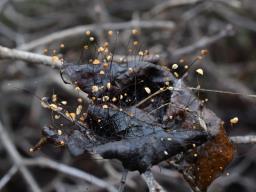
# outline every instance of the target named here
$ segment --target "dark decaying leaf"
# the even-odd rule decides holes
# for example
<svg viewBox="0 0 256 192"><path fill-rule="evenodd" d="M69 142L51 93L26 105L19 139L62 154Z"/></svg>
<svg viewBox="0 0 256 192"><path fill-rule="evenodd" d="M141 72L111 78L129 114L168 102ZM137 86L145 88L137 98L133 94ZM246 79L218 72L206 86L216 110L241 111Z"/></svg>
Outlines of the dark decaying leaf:
<svg viewBox="0 0 256 192"><path fill-rule="evenodd" d="M91 64L77 65L72 64L64 66L62 70L64 75L68 77L73 84L88 94L90 98L96 97L87 109L86 119L82 121L77 120L80 126L76 126L69 131L61 135L57 133L57 130L47 127L43 128L43 142L48 141L57 144L65 143L68 147L71 153L75 155L81 155L85 153L96 153L107 159L116 159L120 160L125 168L132 171L136 170L142 173L151 167L180 153L183 152L184 156L184 160L181 164L185 163L184 172L189 173L195 182L189 184L205 190L209 185L224 169L232 159L234 150L232 145L227 137L221 120L199 100L185 84L182 79L176 79L165 67L141 61L119 64L113 63L105 72L103 76L99 72L105 68L104 64L95 65ZM165 90L155 96L153 100L146 101L141 105L136 105L149 96L149 92L155 93L160 89ZM96 85L98 89L94 92L91 88ZM108 100L104 101L103 96L107 96ZM115 102L113 100L114 96L118 98ZM35 147L40 149L40 143ZM196 157L190 158L194 154L196 153ZM111 87L107 85L111 82ZM147 87L146 91L143 89Z"/></svg>
<svg viewBox="0 0 256 192"><path fill-rule="evenodd" d="M109 64L106 69L103 63L97 65L89 64L80 65L70 64L65 65L62 70L62 74L70 79L72 83L76 84L78 86L85 92L89 94L89 96L95 96L99 97L103 95L107 92L112 95L114 95L121 92L130 85L133 85L133 92L134 90L134 78L137 77L137 85L143 80L143 86L148 81L155 85L160 85L167 81L173 82L174 78L169 71L157 65L148 62L138 61L123 63L122 64L114 63ZM93 93L92 88L93 84L99 87L99 91ZM112 85L110 89L106 90L107 89L106 85L109 81ZM101 71L105 71L103 76L100 73Z"/></svg>
<svg viewBox="0 0 256 192"><path fill-rule="evenodd" d="M222 173L227 165L232 161L234 154L234 150L233 146L226 133L224 128L224 124L213 112L202 105L202 102L199 101L185 85L181 80L178 81L176 86L179 91L173 93L171 99L173 104L170 104L169 108L167 112L169 115L173 115L175 120L179 119L180 127L185 128L190 128L198 126L192 122L197 117L200 125L205 128L208 133L212 136L207 142L200 146L194 151L191 153L196 154L196 158L189 159L189 165L186 171L190 173L194 177L195 183L191 184L198 187L204 192L214 179ZM189 111L188 113L184 113L181 117L177 116L177 111L183 108L188 107Z"/></svg>

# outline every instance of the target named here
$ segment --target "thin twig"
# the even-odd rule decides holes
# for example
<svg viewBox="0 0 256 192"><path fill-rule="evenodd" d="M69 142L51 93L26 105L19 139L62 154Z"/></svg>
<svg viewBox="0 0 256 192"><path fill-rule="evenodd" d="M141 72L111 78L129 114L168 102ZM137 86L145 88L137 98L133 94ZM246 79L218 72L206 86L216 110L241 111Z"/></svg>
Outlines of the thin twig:
<svg viewBox="0 0 256 192"><path fill-rule="evenodd" d="M244 136L234 136L230 137L230 138L233 143L240 144L256 144L256 135L248 135Z"/></svg>
<svg viewBox="0 0 256 192"><path fill-rule="evenodd" d="M148 12L144 14L147 15L158 15L160 13L164 12L165 10L179 6L194 4L199 2L203 0L170 0L172 1L168 0L170 1L165 1L156 6L151 10Z"/></svg>
<svg viewBox="0 0 256 192"><path fill-rule="evenodd" d="M148 170L142 175L144 179L148 186L150 192L165 192L165 191L162 187L155 179L151 171L152 170Z"/></svg>
<svg viewBox="0 0 256 192"><path fill-rule="evenodd" d="M199 0L168 0L170 1L165 1L162 3L158 3L160 4L156 6L148 12L147 12L143 15L149 15L154 16L164 12L165 11L169 9L174 8L178 6L181 6L194 4L202 2L206 2L207 1ZM234 0L228 0L230 1L222 0L214 0L214 3L218 2L223 3L224 3L229 6L234 7L236 7L239 2L240 1Z"/></svg>
<svg viewBox="0 0 256 192"><path fill-rule="evenodd" d="M0 46L0 58L5 59L16 59L32 63L39 63L55 67L60 67L62 64L61 60L60 60L56 57L51 57L39 54L37 54L29 52L12 49L6 47Z"/></svg>
<svg viewBox="0 0 256 192"><path fill-rule="evenodd" d="M231 9L224 6L219 5L216 7L215 5L213 11L215 12L227 20L231 23L237 26L248 29L249 30L256 31L256 24L255 19L251 19L247 17L242 16L241 14L237 14L231 10Z"/></svg>
<svg viewBox="0 0 256 192"><path fill-rule="evenodd" d="M123 22L119 23L107 23L100 25L93 25L95 24L89 25L79 26L60 31L58 31L44 37L37 39L26 44L21 45L18 49L25 50L32 50L36 48L41 46L45 46L56 41L61 41L65 39L83 35L87 30L95 31L96 30L100 27L100 29L104 29L104 30L108 29L115 30L127 29L135 27L136 28L150 28L148 29L155 28L160 28L172 30L176 27L175 26L174 22L170 21L138 21L134 20L136 21Z"/></svg>
<svg viewBox="0 0 256 192"><path fill-rule="evenodd" d="M19 169L19 170L30 188L33 192L41 192L41 190L28 169L27 168L27 167L22 164L22 158L16 149L10 138L6 132L1 122L0 123L0 139L4 147L7 151L11 158L13 162Z"/></svg>
<svg viewBox="0 0 256 192"><path fill-rule="evenodd" d="M172 57L175 58L181 57L181 56L192 52L198 49L204 48L213 43L225 37L233 34L233 29L232 25L227 25L225 29L221 31L217 34L209 37L204 37L202 38L198 41L188 46L177 49L173 51L172 52Z"/></svg>
<svg viewBox="0 0 256 192"><path fill-rule="evenodd" d="M66 165L46 158L38 158L34 159L24 159L24 164L28 166L38 166L50 168L66 174L70 176L78 178L84 180L93 184L100 187L108 189L111 192L117 192L117 191L113 186L102 180L94 176L80 170Z"/></svg>
<svg viewBox="0 0 256 192"><path fill-rule="evenodd" d="M4 177L1 178L0 183L0 192L3 188L11 179L17 172L18 171L18 167L14 165L7 173Z"/></svg>

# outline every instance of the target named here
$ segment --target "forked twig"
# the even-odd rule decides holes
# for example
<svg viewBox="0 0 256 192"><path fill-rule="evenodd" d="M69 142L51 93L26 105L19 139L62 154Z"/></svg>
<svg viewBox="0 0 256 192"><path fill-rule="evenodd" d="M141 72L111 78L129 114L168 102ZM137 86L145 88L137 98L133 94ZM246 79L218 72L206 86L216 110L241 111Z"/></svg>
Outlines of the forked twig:
<svg viewBox="0 0 256 192"><path fill-rule="evenodd" d="M162 186L156 181L151 171L152 170L148 170L142 175L144 179L148 186L150 192L164 192L167 190L164 190Z"/></svg>
<svg viewBox="0 0 256 192"><path fill-rule="evenodd" d="M22 164L22 158L16 149L10 138L6 132L1 122L0 123L0 139L4 147L7 151L13 162L18 168L26 182L30 189L34 192L41 192L41 190L34 178L31 174L27 167Z"/></svg>
<svg viewBox="0 0 256 192"><path fill-rule="evenodd" d="M94 176L80 170L66 165L46 158L38 158L34 159L24 159L24 165L29 166L37 166L50 168L66 174L70 176L78 178L84 180L93 184L100 187L105 188L112 192L117 192L117 191L113 186L102 180Z"/></svg>
<svg viewBox="0 0 256 192"><path fill-rule="evenodd" d="M0 192L4 187L11 179L17 172L18 171L18 167L14 165L6 174L7 175L3 175L5 176L1 178L0 183Z"/></svg>

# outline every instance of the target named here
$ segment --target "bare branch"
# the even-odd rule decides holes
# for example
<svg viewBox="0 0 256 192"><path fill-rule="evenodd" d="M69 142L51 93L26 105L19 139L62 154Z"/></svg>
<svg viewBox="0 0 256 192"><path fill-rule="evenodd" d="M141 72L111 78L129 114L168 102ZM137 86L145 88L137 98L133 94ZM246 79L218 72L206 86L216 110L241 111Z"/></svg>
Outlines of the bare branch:
<svg viewBox="0 0 256 192"><path fill-rule="evenodd" d="M93 184L100 187L105 188L112 192L117 192L117 191L113 186L102 180L94 176L75 168L54 161L46 158L38 158L34 159L24 159L24 164L28 166L38 166L50 168L66 174L70 176L78 178L84 180Z"/></svg>
<svg viewBox="0 0 256 192"><path fill-rule="evenodd" d="M32 63L40 63L46 65L57 67L60 67L62 63L58 58L51 57L43 55L18 50L14 49L7 48L2 46L0 46L0 58L5 59L16 59Z"/></svg>
<svg viewBox="0 0 256 192"><path fill-rule="evenodd" d="M60 41L67 38L71 38L76 36L83 35L86 30L96 31L98 28L103 29L119 30L123 29L127 29L135 27L142 28L161 28L165 29L172 30L175 28L175 24L171 21L134 21L125 22L119 23L107 23L100 25L89 25L79 26L60 31L58 31L44 37L37 39L26 44L21 45L18 49L27 50L31 50L41 46L45 46L55 41Z"/></svg>
<svg viewBox="0 0 256 192"><path fill-rule="evenodd" d="M162 187L155 179L151 171L150 170L146 171L143 175L143 177L148 186L150 192L165 192L165 191Z"/></svg>
<svg viewBox="0 0 256 192"><path fill-rule="evenodd" d="M7 134L1 122L0 123L0 139L4 147L7 151L11 158L14 164L18 167L19 167L19 170L30 188L33 192L41 192L41 190L28 169L22 163L22 158L16 149L10 138Z"/></svg>
<svg viewBox="0 0 256 192"><path fill-rule="evenodd" d="M1 178L0 183L0 190L2 190L5 185L9 182L12 177L13 176L17 173L18 169L18 168L17 166L13 166L7 173L4 177Z"/></svg>
<svg viewBox="0 0 256 192"><path fill-rule="evenodd" d="M146 15L157 15L169 9L174 8L178 6L184 6L199 3L205 2L207 1L199 0L168 0L170 1L165 1L154 7L153 9L146 13ZM219 2L227 5L232 7L236 7L241 3L237 0L232 0L228 1L222 0L214 0L214 3Z"/></svg>
<svg viewBox="0 0 256 192"><path fill-rule="evenodd" d="M256 135L249 135L245 136L234 136L230 137L230 138L233 143L240 144L256 144Z"/></svg>
<svg viewBox="0 0 256 192"><path fill-rule="evenodd" d="M150 15L156 15L166 10L167 9L168 9L179 6L186 5L194 4L203 1L201 0L176 0L172 1L165 1L156 6L151 10L147 13L145 14Z"/></svg>
<svg viewBox="0 0 256 192"><path fill-rule="evenodd" d="M214 11L220 15L225 19L231 23L240 27L245 28L249 30L256 31L256 23L254 19L252 19L242 16L238 14L237 14L230 9L225 7L225 6L218 5L217 9L215 6Z"/></svg>
<svg viewBox="0 0 256 192"><path fill-rule="evenodd" d="M231 25L227 25L225 29L221 31L217 34L210 37L204 37L202 38L198 41L193 44L192 44L188 46L177 49L172 52L172 57L177 58L182 56L182 55L190 53L198 49L204 48L209 45L225 37L233 34L233 27Z"/></svg>

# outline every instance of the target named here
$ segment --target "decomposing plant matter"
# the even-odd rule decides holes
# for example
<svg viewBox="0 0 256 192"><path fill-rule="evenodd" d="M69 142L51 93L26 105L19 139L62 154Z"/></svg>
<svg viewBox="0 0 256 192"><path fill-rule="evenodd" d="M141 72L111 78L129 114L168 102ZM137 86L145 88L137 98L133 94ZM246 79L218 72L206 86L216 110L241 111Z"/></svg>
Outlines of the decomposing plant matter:
<svg viewBox="0 0 256 192"><path fill-rule="evenodd" d="M42 137L39 142L31 151L38 149L44 144L48 142L58 145L66 145L71 153L75 155L81 155L87 153L98 154L107 159L117 159L121 161L125 169L132 171L136 170L142 173L150 169L150 167L166 160L171 160L175 162L183 174L191 176L188 181L193 189L205 191L209 185L224 169L233 158L233 147L228 138L223 127L223 122L210 110L205 107L204 101L200 101L184 83L184 78L188 75L188 71L194 62L203 58L208 52L203 50L190 66L185 66L183 70L177 72L178 64L174 64L171 69L153 63L145 62L141 60L126 61L119 63L114 63L108 55L103 60L95 59L89 64L66 64L62 66L61 73L64 81L71 82L77 89L86 92L91 102L85 104L80 97L75 112L70 112L65 109L66 102L57 102L57 96L53 94L52 98L43 98L41 102L43 106L52 110L57 120L61 116L72 123L72 128L62 128L51 125L42 129ZM174 157L182 153L182 158L177 162ZM203 75L202 68L200 74Z"/></svg>
<svg viewBox="0 0 256 192"><path fill-rule="evenodd" d="M179 90L173 94L171 100L175 105L170 104L167 113L169 115L171 114L173 118L178 119L180 123L180 127L194 128L197 125L193 123L196 118L200 126L204 128L209 134L214 136L205 143L199 147L195 149L192 153L185 157L185 161L187 161L188 165L185 165L184 170L192 175L193 179L196 183L189 183L204 191L205 191L209 185L224 169L230 162L233 158L234 152L233 146L230 141L226 134L224 127L224 123L210 110L203 106L203 102L199 101L185 85L181 80L178 86ZM177 111L181 108L186 108L190 113L183 113L177 115ZM176 114L175 116L172 114Z"/></svg>

